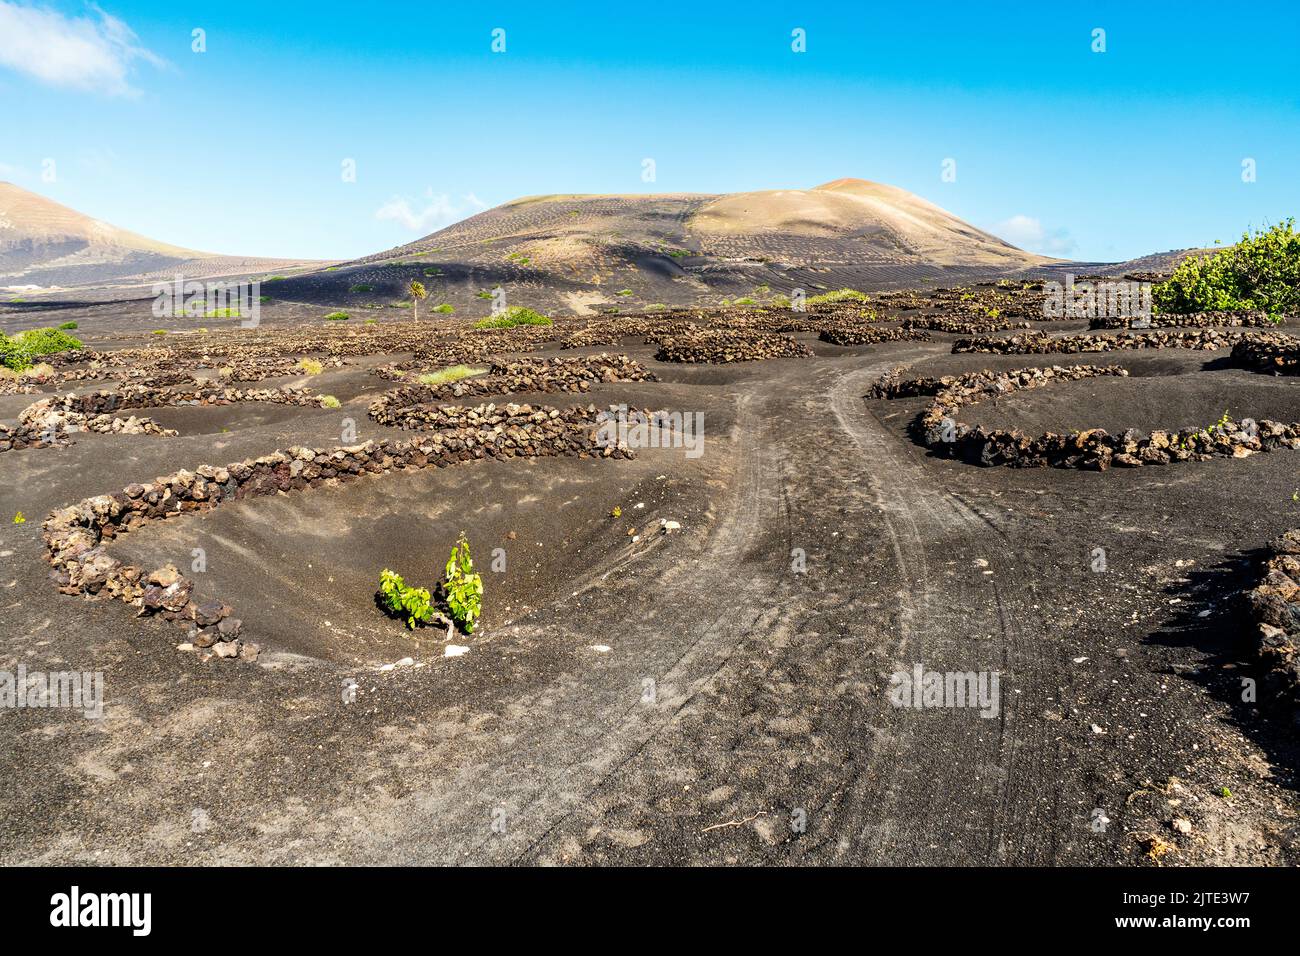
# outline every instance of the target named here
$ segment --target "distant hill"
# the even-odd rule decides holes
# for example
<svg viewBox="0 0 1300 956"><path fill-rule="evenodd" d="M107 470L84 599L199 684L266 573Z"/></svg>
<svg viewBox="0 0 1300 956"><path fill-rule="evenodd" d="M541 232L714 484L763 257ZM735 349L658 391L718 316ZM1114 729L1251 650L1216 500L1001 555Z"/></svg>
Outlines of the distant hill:
<svg viewBox="0 0 1300 956"><path fill-rule="evenodd" d="M54 287L142 284L179 274L194 277L249 274L316 263L300 260L221 256L162 243L93 218L7 182L0 182L0 287L32 287L43 289Z"/></svg>

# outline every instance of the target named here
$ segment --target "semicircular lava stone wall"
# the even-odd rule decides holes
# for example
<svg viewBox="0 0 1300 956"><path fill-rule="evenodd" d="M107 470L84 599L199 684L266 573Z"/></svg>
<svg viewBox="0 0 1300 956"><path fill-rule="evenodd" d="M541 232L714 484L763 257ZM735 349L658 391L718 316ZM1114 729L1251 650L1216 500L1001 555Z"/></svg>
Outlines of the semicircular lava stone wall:
<svg viewBox="0 0 1300 956"><path fill-rule="evenodd" d="M1117 334L1094 333L1053 337L1037 329L1002 338L962 339L953 344L953 354L981 352L999 354L1072 354L1137 349L1157 349L1176 348L1196 350L1212 350L1225 349L1246 341L1271 342L1281 344L1296 343L1296 339L1283 333L1247 330L1212 329L1158 330Z"/></svg>
<svg viewBox="0 0 1300 956"><path fill-rule="evenodd" d="M177 432L162 427L147 417L116 418L114 413L131 408L151 408L187 405L202 406L220 406L243 402L253 402L322 407L323 397L303 389L287 388L265 389L238 389L204 384L188 388L162 388L145 384L132 384L117 390L103 389L82 394L71 393L46 397L22 410L16 429L0 425L0 452L65 445L70 442L69 435L78 432L175 436Z"/></svg>
<svg viewBox="0 0 1300 956"><path fill-rule="evenodd" d="M890 398L918 395L936 396L915 424L921 441L938 455L985 466L1076 468L1103 471L1112 466L1135 467L1184 461L1203 461L1218 457L1247 457L1263 450L1300 449L1300 423L1231 421L1209 427L1144 433L1132 428L1117 436L1098 428L1063 434L1028 435L1016 429L999 429L968 425L957 420L958 410L998 396L1059 382L1102 376L1128 376L1128 371L1121 366L1030 367L1006 372L982 371L940 378L901 380L899 368L890 371L878 381L867 397Z"/></svg>
<svg viewBox="0 0 1300 956"><path fill-rule="evenodd" d="M824 330L819 335L819 340L832 344L844 346L866 345L890 341L930 341L931 337L926 329L894 326L842 326Z"/></svg>
<svg viewBox="0 0 1300 956"><path fill-rule="evenodd" d="M1233 347L1229 360L1237 366L1261 372L1269 372L1276 375L1292 375L1300 373L1300 339L1288 343L1282 343L1263 341L1242 342Z"/></svg>
<svg viewBox="0 0 1300 956"><path fill-rule="evenodd" d="M213 509L226 501L294 491L407 468L442 467L468 461L522 457L632 458L634 453L624 445L597 439L597 408L593 405L563 409L511 404L460 408L443 406L423 426L440 429L407 441L385 439L360 445L317 449L298 447L222 466L205 465L129 486L117 493L95 496L51 513L41 527L52 578L62 593L115 598L139 608L141 616L157 615L187 629L191 646L207 657L256 659L258 647L242 640L242 625L223 602L195 600L194 582L169 565L150 572L123 563L106 552L105 543L146 523Z"/></svg>
<svg viewBox="0 0 1300 956"><path fill-rule="evenodd" d="M807 357L813 354L810 348L787 335L751 330L704 330L663 339L655 356L658 361L684 363L717 364L765 360L784 357Z"/></svg>
<svg viewBox="0 0 1300 956"><path fill-rule="evenodd" d="M1272 328L1287 324L1287 318L1283 316L1273 317L1262 311L1251 311L1233 312L1216 311L1195 313L1156 313L1145 319L1129 316L1103 316L1090 319L1089 328L1095 330L1132 328L1136 322L1138 327L1165 328L1257 327Z"/></svg>
<svg viewBox="0 0 1300 956"><path fill-rule="evenodd" d="M1258 700L1268 706L1293 713L1300 710L1300 530L1293 529L1271 542L1264 562L1262 581L1246 594L1246 604L1253 631L1250 636L1263 673Z"/></svg>

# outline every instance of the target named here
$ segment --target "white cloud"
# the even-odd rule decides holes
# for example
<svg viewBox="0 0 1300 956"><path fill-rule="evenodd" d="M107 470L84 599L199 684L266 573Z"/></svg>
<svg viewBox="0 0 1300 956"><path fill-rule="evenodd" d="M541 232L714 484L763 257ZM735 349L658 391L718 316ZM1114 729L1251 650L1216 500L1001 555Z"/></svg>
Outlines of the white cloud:
<svg viewBox="0 0 1300 956"><path fill-rule="evenodd" d="M375 219L396 221L408 230L424 234L446 226L487 207L473 193L466 195L460 204L454 202L445 194L435 195L430 188L425 193L424 208L413 208L419 204L402 197L395 197L382 205L375 213Z"/></svg>
<svg viewBox="0 0 1300 956"><path fill-rule="evenodd" d="M991 232L1014 245L1032 252L1055 257L1067 257L1073 253L1077 244L1064 227L1048 231L1038 219L1022 214L1018 214L993 226Z"/></svg>
<svg viewBox="0 0 1300 956"><path fill-rule="evenodd" d="M165 62L140 45L134 32L121 20L90 4L94 17L68 17L51 9L0 0L0 65L30 76L49 85L96 92L112 96L137 95L127 78L137 59L161 67Z"/></svg>

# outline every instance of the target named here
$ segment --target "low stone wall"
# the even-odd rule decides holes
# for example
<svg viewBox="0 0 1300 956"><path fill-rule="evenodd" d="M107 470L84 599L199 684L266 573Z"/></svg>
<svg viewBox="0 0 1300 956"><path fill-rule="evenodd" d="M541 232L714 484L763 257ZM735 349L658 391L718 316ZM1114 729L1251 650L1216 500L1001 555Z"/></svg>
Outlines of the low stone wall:
<svg viewBox="0 0 1300 956"><path fill-rule="evenodd" d="M105 543L146 523L213 509L225 501L286 492L409 468L442 467L472 460L556 456L632 458L628 447L598 444L595 405L562 410L526 405L488 406L471 409L441 408L441 421L425 423L443 430L408 441L381 440L360 445L318 449L298 447L222 466L204 465L193 471L182 470L144 484L130 484L117 493L95 496L51 513L43 525L43 537L52 578L62 593L115 598L139 608L142 615L158 615L189 630L189 643L205 657L256 659L258 647L242 640L242 622L231 617L231 609L219 601L200 602L193 597L194 582L169 565L149 573L106 554Z"/></svg>
<svg viewBox="0 0 1300 956"><path fill-rule="evenodd" d="M560 342L560 348L565 349L599 346L617 346L626 337L639 337L648 344L657 344L662 338L691 333L701 329L702 325L694 321L669 318L626 318L597 320L566 335Z"/></svg>
<svg viewBox="0 0 1300 956"><path fill-rule="evenodd" d="M658 361L685 363L719 364L765 360L783 357L804 357L812 355L811 349L787 335L746 330L705 330L667 338L663 340L655 357Z"/></svg>
<svg viewBox="0 0 1300 956"><path fill-rule="evenodd" d="M1291 375L1300 373L1300 340L1294 340L1290 343L1262 342L1257 341L1241 342L1234 346L1230 357L1232 362L1241 367L1261 372L1269 372L1279 375Z"/></svg>
<svg viewBox="0 0 1300 956"><path fill-rule="evenodd" d="M928 341L932 338L926 330L896 326L842 326L837 328L823 330L819 336L820 340L834 345L848 346L872 344L889 341Z"/></svg>
<svg viewBox="0 0 1300 956"><path fill-rule="evenodd" d="M1273 328L1287 323L1285 316L1275 319L1262 311L1242 312L1227 312L1219 311L1182 314L1171 313L1167 314L1155 313L1145 320L1130 316L1120 317L1107 316L1092 318L1089 324L1090 329L1127 329L1137 323L1140 328L1145 323L1154 328L1266 327Z"/></svg>
<svg viewBox="0 0 1300 956"><path fill-rule="evenodd" d="M1002 338L962 339L953 344L953 353L1036 354L1062 353L1067 354L1092 353L1117 350L1178 348L1196 350L1213 350L1229 348L1246 341L1271 342L1280 344L1297 343L1296 339L1283 333L1246 330L1191 329L1182 331L1162 330L1116 334L1099 333L1051 337L1037 330Z"/></svg>
<svg viewBox="0 0 1300 956"><path fill-rule="evenodd" d="M125 409L190 405L226 405L239 402L262 402L321 407L323 398L302 389L236 389L204 385L181 389L159 388L152 385L134 384L118 390L102 390L81 394L72 393L44 398L30 405L20 413L18 426L11 428L0 425L0 452L49 447L69 444L69 435L80 432L174 436L177 432L163 427L150 418L132 416L123 420L114 414Z"/></svg>
<svg viewBox="0 0 1300 956"><path fill-rule="evenodd" d="M508 362L492 362L484 374L438 385L429 386L412 384L410 389L423 388L426 402L453 400L471 396L525 392L550 393L556 392L583 393L598 383L657 381L656 376L625 355L601 354L576 358L524 358ZM390 368L381 374L407 383L418 376L412 371L397 371Z"/></svg>
<svg viewBox="0 0 1300 956"><path fill-rule="evenodd" d="M1015 322L1008 318L972 317L965 318L945 316L928 316L903 319L902 328L927 330L970 335L1015 329L1028 329L1032 327L1028 322Z"/></svg>
<svg viewBox="0 0 1300 956"><path fill-rule="evenodd" d="M1247 609L1253 626L1251 638L1262 672L1259 701L1269 708L1293 712L1300 709L1300 580L1300 530L1290 530L1270 544L1261 582L1246 594Z"/></svg>
<svg viewBox="0 0 1300 956"><path fill-rule="evenodd" d="M1112 466L1137 467L1181 461L1203 461L1218 457L1244 458L1261 451L1300 449L1300 423L1228 421L1208 427L1144 433L1133 428L1114 436L1102 429L1090 429L1061 436L1050 432L1033 437L1015 429L997 429L968 425L957 420L958 410L989 398L1059 382L1101 376L1126 376L1129 372L1120 366L1077 366L1021 369L1007 372L980 371L941 379L919 379L909 383L887 376L873 388L873 397L898 397L908 394L935 394L935 399L920 417L915 427L921 440L938 455L987 466L1078 468L1103 471Z"/></svg>

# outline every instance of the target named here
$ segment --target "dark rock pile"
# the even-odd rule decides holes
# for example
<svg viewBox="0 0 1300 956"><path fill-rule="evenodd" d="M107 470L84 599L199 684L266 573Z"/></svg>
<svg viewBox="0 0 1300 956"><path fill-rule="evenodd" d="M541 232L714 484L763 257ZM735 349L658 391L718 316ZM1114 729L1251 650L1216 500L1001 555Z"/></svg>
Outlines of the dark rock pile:
<svg viewBox="0 0 1300 956"><path fill-rule="evenodd" d="M1093 353L1118 350L1178 348L1196 350L1213 350L1229 348L1246 341L1269 342L1292 345L1298 341L1291 336L1276 332L1206 328L1181 330L1159 330L1110 334L1100 333L1052 337L1038 330L1030 331L1001 338L961 339L954 343L952 353L1038 354L1061 353L1066 354Z"/></svg>
<svg viewBox="0 0 1300 956"><path fill-rule="evenodd" d="M866 326L859 325L853 326L844 325L822 331L819 336L820 341L843 346L863 345L889 341L929 341L931 337L927 331L920 329L878 325Z"/></svg>
<svg viewBox="0 0 1300 956"><path fill-rule="evenodd" d="M1279 710L1293 712L1300 708L1300 582L1300 530L1290 530L1270 544L1262 582L1246 594L1248 610L1254 626L1252 637L1256 653L1263 672L1259 697L1261 703Z"/></svg>
<svg viewBox="0 0 1300 956"><path fill-rule="evenodd" d="M1300 340L1294 340L1289 343L1250 341L1241 342L1234 346L1230 358L1235 365L1253 370L1281 375L1291 375L1300 373Z"/></svg>
<svg viewBox="0 0 1300 956"><path fill-rule="evenodd" d="M1092 318L1089 324L1090 329L1122 329L1131 327L1135 323L1141 326L1144 322L1155 328L1263 327L1272 328L1286 324L1286 317L1276 319L1261 311L1235 312L1217 312L1154 314L1148 319L1108 316Z"/></svg>
<svg viewBox="0 0 1300 956"><path fill-rule="evenodd" d="M658 361L688 363L721 364L772 359L782 357L804 357L812 355L811 349L784 334L735 329L698 331L663 339L655 356Z"/></svg>

